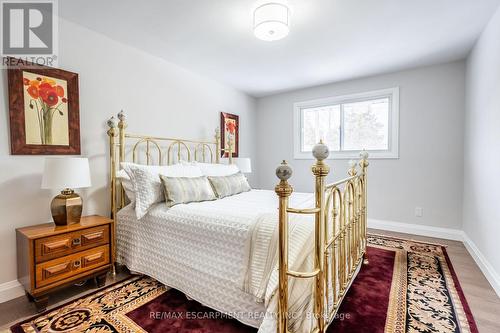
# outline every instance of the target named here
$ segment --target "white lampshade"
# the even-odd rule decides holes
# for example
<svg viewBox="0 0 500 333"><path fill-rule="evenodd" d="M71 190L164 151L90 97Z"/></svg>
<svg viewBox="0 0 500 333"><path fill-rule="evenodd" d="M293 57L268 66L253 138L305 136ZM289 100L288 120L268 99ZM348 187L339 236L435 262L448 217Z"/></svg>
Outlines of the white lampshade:
<svg viewBox="0 0 500 333"><path fill-rule="evenodd" d="M68 158L46 158L41 188L44 189L56 189L61 190L67 188L71 189L89 187L91 186L91 180L90 176L89 163L87 158Z"/></svg>
<svg viewBox="0 0 500 333"><path fill-rule="evenodd" d="M280 3L272 2L261 5L254 10L254 34L258 39L266 41L273 41L281 39L287 36L289 32L289 11L288 7Z"/></svg>
<svg viewBox="0 0 500 333"><path fill-rule="evenodd" d="M234 157L233 162L239 169L242 173L250 173L252 172L251 163L251 159L249 158L235 158Z"/></svg>

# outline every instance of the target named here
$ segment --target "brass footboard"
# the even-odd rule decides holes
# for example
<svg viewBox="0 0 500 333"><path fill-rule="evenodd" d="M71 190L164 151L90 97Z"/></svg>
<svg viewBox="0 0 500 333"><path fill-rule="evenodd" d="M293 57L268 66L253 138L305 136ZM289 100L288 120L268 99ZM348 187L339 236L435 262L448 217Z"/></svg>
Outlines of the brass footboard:
<svg viewBox="0 0 500 333"><path fill-rule="evenodd" d="M316 321L316 327L312 332L324 333L334 318L337 311L362 262L368 263L366 256L367 208L366 175L368 164L368 153L364 151L360 154L361 158L359 165L361 170L358 174L355 162L351 162L348 177L338 182L330 184L325 184L325 179L331 169L324 161L329 155L328 147L321 142L312 149L316 162L312 167L312 172L315 178L315 207L308 209L297 209L289 207L288 202L293 190L288 181L292 174L292 169L284 162L275 170L280 182L274 189L279 197L279 273L278 318L277 333L288 333L288 319L294 316L289 313L289 299L288 281L289 277L302 279L315 278L314 296L314 310L313 317ZM288 216L290 214L311 214L315 215L314 248L314 269L310 272L300 272L288 270Z"/></svg>

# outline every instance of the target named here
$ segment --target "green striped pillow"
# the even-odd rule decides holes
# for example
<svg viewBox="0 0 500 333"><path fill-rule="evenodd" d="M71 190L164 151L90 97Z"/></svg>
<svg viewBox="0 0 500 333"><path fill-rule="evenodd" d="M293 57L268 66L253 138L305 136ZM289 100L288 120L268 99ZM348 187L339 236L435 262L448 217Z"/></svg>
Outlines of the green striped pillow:
<svg viewBox="0 0 500 333"><path fill-rule="evenodd" d="M160 176L165 192L166 201L168 208L178 204L185 203L207 201L215 200L216 198L215 194L206 176L198 177L169 177L161 175Z"/></svg>
<svg viewBox="0 0 500 333"><path fill-rule="evenodd" d="M226 176L209 176L208 178L218 198L222 198L244 192L252 190L245 176L240 172L232 175Z"/></svg>

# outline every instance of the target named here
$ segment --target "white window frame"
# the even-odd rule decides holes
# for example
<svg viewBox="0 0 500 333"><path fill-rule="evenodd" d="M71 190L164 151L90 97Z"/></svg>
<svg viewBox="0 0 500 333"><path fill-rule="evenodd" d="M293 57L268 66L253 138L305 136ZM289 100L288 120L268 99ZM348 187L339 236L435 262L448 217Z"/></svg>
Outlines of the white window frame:
<svg viewBox="0 0 500 333"><path fill-rule="evenodd" d="M345 103L357 102L379 98L389 98L390 102L388 132L388 150L368 150L371 159L399 159L399 87L392 88L384 89L346 95L332 97L312 100L294 103L294 159L313 159L312 152L301 152L302 122L301 113L303 109L319 107ZM331 151L328 159L355 159L359 158L359 151Z"/></svg>

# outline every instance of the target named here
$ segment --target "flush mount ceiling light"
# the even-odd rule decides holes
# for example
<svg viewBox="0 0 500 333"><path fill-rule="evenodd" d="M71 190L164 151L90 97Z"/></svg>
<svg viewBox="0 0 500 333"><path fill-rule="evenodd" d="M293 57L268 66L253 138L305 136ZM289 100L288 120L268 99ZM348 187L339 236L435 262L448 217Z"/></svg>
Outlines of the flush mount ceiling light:
<svg viewBox="0 0 500 333"><path fill-rule="evenodd" d="M258 39L266 41L273 41L281 39L287 36L289 32L289 9L286 5L279 3L271 2L258 6L254 12L254 34Z"/></svg>

